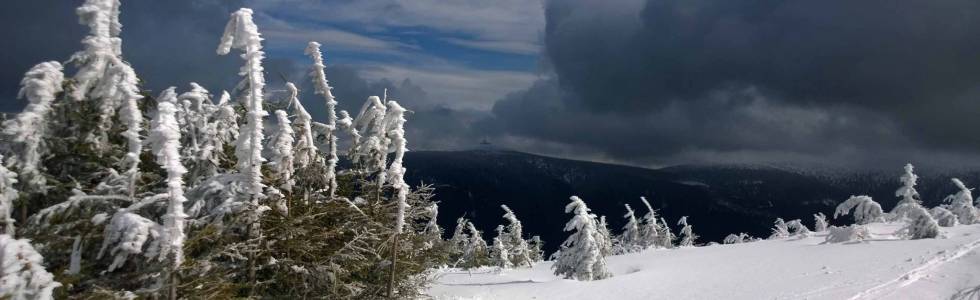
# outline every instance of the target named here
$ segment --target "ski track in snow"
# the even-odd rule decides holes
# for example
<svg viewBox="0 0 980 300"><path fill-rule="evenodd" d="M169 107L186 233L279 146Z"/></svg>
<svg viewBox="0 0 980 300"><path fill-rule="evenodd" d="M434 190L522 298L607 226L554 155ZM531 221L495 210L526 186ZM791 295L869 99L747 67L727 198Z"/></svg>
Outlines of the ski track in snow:
<svg viewBox="0 0 980 300"><path fill-rule="evenodd" d="M868 299L881 299L900 288L913 283L924 277L925 273L957 259L979 248L980 248L980 239L975 241L962 245L952 253L946 251L927 261L921 265L907 272L896 278L865 290L849 298L849 300Z"/></svg>

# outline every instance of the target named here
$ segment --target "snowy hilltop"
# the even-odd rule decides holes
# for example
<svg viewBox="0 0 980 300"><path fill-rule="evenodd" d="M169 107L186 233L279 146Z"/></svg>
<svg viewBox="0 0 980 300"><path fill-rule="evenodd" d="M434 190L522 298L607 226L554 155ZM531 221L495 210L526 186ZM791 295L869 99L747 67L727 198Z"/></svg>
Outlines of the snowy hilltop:
<svg viewBox="0 0 980 300"><path fill-rule="evenodd" d="M436 299L756 299L951 299L976 299L980 294L980 282L975 269L980 265L980 224L942 229L943 238L923 240L903 240L892 234L904 225L897 223L874 223L869 226L870 236L865 241L833 244L824 243L829 232L817 232L806 237L775 239L736 244L674 249L659 249L607 257L606 262L612 278L596 281L578 281L565 279L552 273L553 262L538 263L532 268L500 270L493 268L467 270L441 269L435 276L436 282L427 292Z"/></svg>

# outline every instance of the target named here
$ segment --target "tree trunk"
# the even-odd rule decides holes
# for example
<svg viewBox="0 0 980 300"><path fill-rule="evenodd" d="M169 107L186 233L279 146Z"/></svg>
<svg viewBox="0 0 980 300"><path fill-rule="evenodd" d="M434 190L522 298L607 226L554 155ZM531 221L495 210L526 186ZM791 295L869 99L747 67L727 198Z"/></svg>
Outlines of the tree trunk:
<svg viewBox="0 0 980 300"><path fill-rule="evenodd" d="M394 299L394 285L396 277L396 269L397 255L399 244L399 238L397 232L393 237L393 245L391 251L391 255L390 276L387 288L387 295L389 299Z"/></svg>
<svg viewBox="0 0 980 300"><path fill-rule="evenodd" d="M171 269L170 271L169 294L169 298L167 298L171 300L175 300L178 298L177 295L177 287L178 283L177 270L175 269Z"/></svg>

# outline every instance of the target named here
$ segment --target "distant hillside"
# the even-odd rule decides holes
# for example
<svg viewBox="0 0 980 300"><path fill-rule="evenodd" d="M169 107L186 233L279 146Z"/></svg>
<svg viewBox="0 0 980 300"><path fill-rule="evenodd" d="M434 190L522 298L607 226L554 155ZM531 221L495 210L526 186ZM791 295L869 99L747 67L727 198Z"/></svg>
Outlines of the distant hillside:
<svg viewBox="0 0 980 300"><path fill-rule="evenodd" d="M812 214L821 211L830 216L834 206L851 195L869 194L889 210L897 200L894 196L902 166L896 166L894 174L852 172L833 175L819 175L768 166L679 166L660 169L650 169L553 158L512 151L473 150L469 151L417 151L408 153L405 161L409 183L415 185L422 182L436 186L436 198L440 203L440 224L450 233L457 217L464 215L477 225L488 239L494 237L493 229L503 222L501 204L511 206L525 224L525 233L539 235L546 241L549 252L555 250L568 234L561 231L569 217L563 210L571 195L581 196L596 214L605 215L611 224L610 229L617 233L623 225L624 203L628 203L642 215L645 211L638 197L645 196L672 227L679 217L686 215L703 242L718 241L731 232L745 232L757 236L768 236L772 221L777 217L788 219L802 218L805 224L812 225ZM955 191L947 178L957 176L974 185L980 182L980 174L974 172L962 174L922 175L920 190L928 206L937 205L945 195Z"/></svg>

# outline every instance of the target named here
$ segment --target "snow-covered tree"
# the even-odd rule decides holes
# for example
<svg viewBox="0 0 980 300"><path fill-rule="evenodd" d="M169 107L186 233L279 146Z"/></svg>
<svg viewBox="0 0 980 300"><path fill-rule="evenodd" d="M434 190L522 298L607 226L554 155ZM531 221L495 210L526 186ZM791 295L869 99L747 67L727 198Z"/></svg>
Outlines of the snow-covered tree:
<svg viewBox="0 0 980 300"><path fill-rule="evenodd" d="M619 243L623 253L637 252L641 247L639 243L640 236L639 225L632 208L627 204L625 204L627 212L624 216L628 223L623 228L623 232L619 238Z"/></svg>
<svg viewBox="0 0 980 300"><path fill-rule="evenodd" d="M216 134L214 137L221 142L216 144L223 145L231 144L239 138L240 130L238 123L238 116L233 106L230 101L230 95L226 92L223 91L216 106L216 111L212 117L211 121L215 129ZM223 149L219 148L217 153L221 153Z"/></svg>
<svg viewBox="0 0 980 300"><path fill-rule="evenodd" d="M724 244L736 244L748 242L751 238L749 235L743 232L744 233L739 233L738 235L734 234L730 234L724 238L723 243Z"/></svg>
<svg viewBox="0 0 980 300"><path fill-rule="evenodd" d="M802 223L800 219L795 219L790 221L785 224L788 229L792 230L791 235L794 236L800 236L805 237L809 235L811 231L804 225Z"/></svg>
<svg viewBox="0 0 980 300"><path fill-rule="evenodd" d="M40 160L46 151L45 146L45 137L47 133L52 103L57 95L63 91L62 84L64 80L63 68L61 64L55 61L39 63L31 68L25 75L21 82L19 98L26 98L28 103L24 110L14 118L3 123L3 132L15 145L15 152L16 156L12 157L12 166L19 174L21 190L34 193L45 193L47 189L46 184L46 179L41 172Z"/></svg>
<svg viewBox="0 0 980 300"><path fill-rule="evenodd" d="M294 132L290 121L287 114L284 110L276 110L275 113L278 125L276 130L269 140L270 151L269 166L272 173L279 181L279 188L285 191L291 191L294 184L293 174L295 173L293 144L294 142Z"/></svg>
<svg viewBox="0 0 980 300"><path fill-rule="evenodd" d="M387 113L387 108L379 97L375 96L370 96L361 109L356 119L354 119L352 125L360 135L359 142L352 145L351 154L351 159L354 164L358 166L368 175L377 173L379 185L385 183L384 179L385 175L383 171L385 166L387 154L387 144L385 125L384 119Z"/></svg>
<svg viewBox="0 0 980 300"><path fill-rule="evenodd" d="M251 207L258 207L259 199L265 186L262 182L261 165L265 160L262 156L263 144L263 120L268 114L263 108L263 89L265 85L262 62L264 55L261 43L262 39L257 27L253 21L251 9L243 8L231 14L231 18L227 24L217 51L218 55L228 55L232 49L238 49L242 51L245 64L240 70L240 75L244 77L240 84L243 88L242 95L242 100L247 110L245 119L246 123L240 132L236 145L236 154L238 161L238 169L245 177L245 184L247 192L251 195Z"/></svg>
<svg viewBox="0 0 980 300"><path fill-rule="evenodd" d="M491 258L491 264L502 269L507 269L512 267L513 265L510 259L510 254L508 250L508 245L503 241L503 237L506 235L503 225L499 225L496 229L497 235L492 241Z"/></svg>
<svg viewBox="0 0 980 300"><path fill-rule="evenodd" d="M532 262L536 262L544 260L544 253L543 249L544 243L539 236L535 235L528 241L529 255Z"/></svg>
<svg viewBox="0 0 980 300"><path fill-rule="evenodd" d="M463 251L463 268L472 268L486 265L489 263L488 250L488 246L486 242L482 237L481 231L477 230L472 222L467 222L466 227L469 232L468 236L469 238Z"/></svg>
<svg viewBox="0 0 980 300"><path fill-rule="evenodd" d="M572 278L578 280L597 280L607 278L613 275L606 270L605 258L601 254L600 242L596 240L598 234L597 223L586 204L577 196L570 196L571 202L565 208L565 213L573 213L573 217L565 226L564 231L574 231L570 237L561 245L561 250L553 266L556 275L560 275L566 278Z"/></svg>
<svg viewBox="0 0 980 300"><path fill-rule="evenodd" d="M908 218L907 224L904 228L900 230L901 234L911 239L918 239L935 238L939 236L939 225L926 209L920 206L915 206L908 211L907 219Z"/></svg>
<svg viewBox="0 0 980 300"><path fill-rule="evenodd" d="M677 246L684 247L689 247L693 246L698 237L697 235L693 233L693 226L689 225L687 221L687 216L684 216L679 219L677 225L682 227L681 231L680 229L681 240Z"/></svg>
<svg viewBox="0 0 980 300"><path fill-rule="evenodd" d="M27 239L16 239L10 235L0 234L0 298L16 300L25 299L37 299L42 300L53 299L53 290L61 286L59 282L54 281L54 276L44 269L43 257L35 249Z"/></svg>
<svg viewBox="0 0 980 300"><path fill-rule="evenodd" d="M828 234L824 243L840 243L860 241L871 237L871 234L866 225L851 224L853 225L840 227L836 226L830 226L828 229Z"/></svg>
<svg viewBox="0 0 980 300"><path fill-rule="evenodd" d="M510 208L505 205L501 205L501 207L505 212L503 218L508 222L505 233L501 238L508 250L510 256L509 260L516 266L526 266L530 267L534 264L530 257L531 253L527 241L523 239L523 227L521 222Z"/></svg>
<svg viewBox="0 0 980 300"><path fill-rule="evenodd" d="M286 88L290 95L290 101L295 117L293 124L297 137L294 149L295 162L297 167L304 168L315 162L320 158L318 154L313 134L312 126L313 122L311 116L298 98L298 91L295 85L290 82L286 82ZM328 173L333 171L328 168ZM334 179L333 184L337 184Z"/></svg>
<svg viewBox="0 0 980 300"><path fill-rule="evenodd" d="M437 203L432 203L427 209L428 216L428 220L425 227L422 232L426 239L425 244L422 248L428 249L433 248L436 244L441 242L443 240L441 238L443 230L438 224L438 213L439 209Z"/></svg>
<svg viewBox="0 0 980 300"><path fill-rule="evenodd" d="M455 266L462 262L463 255L469 241L469 237L466 232L468 221L466 218L460 216L457 220L453 234L448 242L449 247L450 262Z"/></svg>
<svg viewBox="0 0 980 300"><path fill-rule="evenodd" d="M938 207L933 207L930 211L930 213L935 220L936 220L938 225L944 227L952 227L957 225L958 221L956 215L947 209L941 206L936 206Z"/></svg>
<svg viewBox="0 0 980 300"><path fill-rule="evenodd" d="M319 43L311 41L304 52L313 59L313 65L310 72L314 85L315 93L323 96L325 101L327 117L326 130L326 139L328 144L326 179L328 183L328 188L331 198L336 191L337 186L335 169L339 160L337 153L337 147L338 139L335 134L338 128L335 109L337 102L331 91L332 87L329 86L324 70L325 68Z"/></svg>
<svg viewBox="0 0 980 300"><path fill-rule="evenodd" d="M660 225L661 231L658 236L658 243L657 243L659 247L668 248L673 248L675 244L673 244L677 237L671 232L670 228L667 223L663 217L661 217L660 220L661 227Z"/></svg>
<svg viewBox="0 0 980 300"><path fill-rule="evenodd" d="M187 182L195 184L209 177L217 175L220 163L219 159L224 149L224 144L221 139L217 123L212 121L219 108L211 102L211 95L206 89L196 83L190 83L191 90L180 95L178 99L183 109L178 110L178 122L181 126L181 140L183 145L181 155L188 169Z"/></svg>
<svg viewBox="0 0 980 300"><path fill-rule="evenodd" d="M818 212L818 213L813 215L815 224L814 227L814 231L818 232L822 232L827 230L828 224L826 217L822 212Z"/></svg>
<svg viewBox="0 0 980 300"><path fill-rule="evenodd" d="M950 204L949 210L958 217L956 218L960 224L970 225L980 221L980 216L977 209L973 204L974 200L972 196L972 189L967 188L963 182L957 178L953 178L952 181L960 190L955 194L947 196L943 201Z"/></svg>
<svg viewBox="0 0 980 300"><path fill-rule="evenodd" d="M76 64L78 70L73 79L74 84L71 95L74 100L81 101L87 99L97 101L99 113L97 126L87 139L94 144L97 149L104 149L108 142L108 133L112 124L112 118L119 109L119 119L127 129L122 134L127 140L128 152L123 160L125 170L124 175L130 179L128 195L133 196L142 144L139 139L139 132L142 127L142 115L137 104L143 97L139 94L138 79L132 67L122 59L120 32L122 27L119 22L120 0L88 0L76 10L81 23L89 27L89 35L83 39L84 50L74 53L70 60Z"/></svg>
<svg viewBox="0 0 980 300"><path fill-rule="evenodd" d="M599 244L600 252L602 256L609 256L613 254L613 246L612 235L609 229L606 221L605 216L600 216L597 225L597 233L596 240Z"/></svg>
<svg viewBox="0 0 980 300"><path fill-rule="evenodd" d="M185 221L186 215L183 208L183 204L186 200L184 193L184 183L182 177L188 170L181 164L180 149L180 129L175 118L176 108L171 102L160 102L158 106L157 116L151 121L151 129L148 141L159 165L167 172L166 185L166 196L168 200L167 212L163 217L164 223L161 229L162 240L160 254L160 259L171 258L172 263L171 267L175 269L183 263L183 246L185 238ZM173 94L173 87L167 91Z"/></svg>
<svg viewBox="0 0 980 300"><path fill-rule="evenodd" d="M786 238L790 235L788 227L784 220L781 218L777 218L774 223L774 226L772 230L772 234L770 235L770 239Z"/></svg>
<svg viewBox="0 0 980 300"><path fill-rule="evenodd" d="M852 196L847 200L836 207L834 217L835 219L841 216L848 215L851 209L854 209L854 217L856 224L862 225L877 222L883 221L883 212L880 205L868 196L863 195L861 196Z"/></svg>
<svg viewBox="0 0 980 300"><path fill-rule="evenodd" d="M405 214L408 207L406 198L410 190L410 186L405 181L404 177L406 169L403 165L404 154L408 151L404 127L405 120L404 114L407 110L402 107L395 101L387 101L387 107L386 114L383 120L387 138L391 151L394 152L394 157L388 169L385 177L395 191L396 211L396 217L395 230L396 234L401 234L405 226ZM388 149L383 151L387 153ZM384 183L381 180L379 184Z"/></svg>
<svg viewBox="0 0 980 300"><path fill-rule="evenodd" d="M904 166L904 174L899 179L902 185L895 193L896 197L901 197L901 199L896 205L891 212L892 216L895 220L900 220L907 217L910 211L915 208L921 206L921 202L919 199L919 194L916 190L915 187L917 183L918 176L913 173L914 168L912 164L909 163Z"/></svg>
<svg viewBox="0 0 980 300"><path fill-rule="evenodd" d="M640 245L644 248L662 246L658 245L657 241L660 240L659 235L663 230L658 222L656 212L649 203L646 198L641 196L640 198L642 202L648 210L642 219L642 224L640 225L639 232L640 236L638 240Z"/></svg>

